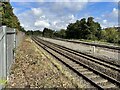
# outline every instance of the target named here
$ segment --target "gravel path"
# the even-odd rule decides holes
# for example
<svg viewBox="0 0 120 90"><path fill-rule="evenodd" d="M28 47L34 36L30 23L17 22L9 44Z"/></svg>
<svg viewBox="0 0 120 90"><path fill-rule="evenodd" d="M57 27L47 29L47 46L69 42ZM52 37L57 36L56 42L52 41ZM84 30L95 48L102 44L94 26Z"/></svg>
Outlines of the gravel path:
<svg viewBox="0 0 120 90"><path fill-rule="evenodd" d="M16 51L16 59L13 65L12 65L9 77L8 82L6 86L8 88L40 88L58 88L56 87L65 88L73 88L75 87L71 81L51 63L51 61L39 50L38 49L34 44L31 39L27 37L19 47Z"/></svg>
<svg viewBox="0 0 120 90"><path fill-rule="evenodd" d="M40 37L41 38L48 41L61 45L63 45L64 46L78 51L92 55L97 57L109 60L111 62L115 63L120 64L120 58L119 57L120 53L116 52L109 51L104 49L98 48L96 46L95 51L95 53L93 53L93 46L89 46L81 44L74 43L62 41L53 39Z"/></svg>

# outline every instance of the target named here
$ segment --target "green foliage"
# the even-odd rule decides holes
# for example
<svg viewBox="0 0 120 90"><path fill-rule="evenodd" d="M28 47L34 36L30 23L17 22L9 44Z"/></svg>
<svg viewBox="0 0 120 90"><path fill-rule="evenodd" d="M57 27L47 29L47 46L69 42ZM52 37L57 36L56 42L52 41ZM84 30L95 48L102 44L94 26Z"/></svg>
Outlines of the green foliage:
<svg viewBox="0 0 120 90"><path fill-rule="evenodd" d="M107 42L114 43L118 43L120 39L119 35L120 33L114 28L106 28L104 32L106 33L104 33L105 35L104 34L105 37L103 38L107 40Z"/></svg>
<svg viewBox="0 0 120 90"><path fill-rule="evenodd" d="M59 31L54 32L54 37L65 38L66 36L66 30L64 29L62 29Z"/></svg>
<svg viewBox="0 0 120 90"><path fill-rule="evenodd" d="M0 79L0 85L5 85L7 82L7 80L4 80Z"/></svg>
<svg viewBox="0 0 120 90"><path fill-rule="evenodd" d="M53 30L46 28L44 28L43 33L42 33L44 37L46 37L53 38L54 32Z"/></svg>
<svg viewBox="0 0 120 90"><path fill-rule="evenodd" d="M66 38L77 38L75 39L79 38L80 32L78 27L77 29L78 25L77 27L78 24L77 24L72 23L68 25L66 32ZM78 21L75 22L78 23Z"/></svg>
<svg viewBox="0 0 120 90"><path fill-rule="evenodd" d="M11 6L9 2L2 2L3 9L2 20L2 25L5 25L12 28L16 28L20 26L20 23L18 23L18 20L16 16L14 15L12 6Z"/></svg>
<svg viewBox="0 0 120 90"><path fill-rule="evenodd" d="M27 31L24 33L27 35L33 35L33 31L31 30Z"/></svg>
<svg viewBox="0 0 120 90"><path fill-rule="evenodd" d="M101 30L99 33L100 35L99 36L99 40L107 41L106 40L106 31L105 30Z"/></svg>
<svg viewBox="0 0 120 90"><path fill-rule="evenodd" d="M23 32L27 32L25 30L21 25L19 30Z"/></svg>
<svg viewBox="0 0 120 90"><path fill-rule="evenodd" d="M93 39L94 40L99 38L98 35L99 37L99 33L101 29L101 28L100 24L98 22L94 22L93 20L94 18L93 17L89 17L87 20L87 22L85 18L81 19L80 21L78 20L74 23L70 23L67 28L66 33L66 38L81 39Z"/></svg>
<svg viewBox="0 0 120 90"><path fill-rule="evenodd" d="M24 28L20 26L20 23L17 17L14 15L12 5L11 7L10 2L0 2L0 3L2 7L0 9L0 14L2 14L2 18L0 19L2 23L2 25L6 25L6 26L11 28L15 28L21 31L24 31L25 32Z"/></svg>
<svg viewBox="0 0 120 90"><path fill-rule="evenodd" d="M74 23L71 23L68 25L66 31L65 29L63 34L62 31L63 30L58 31L54 33L55 37L65 38L72 39L77 39L92 40L97 40L104 41L112 43L119 43L120 45L120 32L119 28L116 27L112 28L107 28L104 30L102 30L100 24L97 22L95 22L93 17L89 17L87 20L87 22L85 18L81 19L82 20L78 20Z"/></svg>
<svg viewBox="0 0 120 90"><path fill-rule="evenodd" d="M30 31L26 31L25 34L28 35L37 35L42 36L42 31L36 30L37 31L28 30Z"/></svg>

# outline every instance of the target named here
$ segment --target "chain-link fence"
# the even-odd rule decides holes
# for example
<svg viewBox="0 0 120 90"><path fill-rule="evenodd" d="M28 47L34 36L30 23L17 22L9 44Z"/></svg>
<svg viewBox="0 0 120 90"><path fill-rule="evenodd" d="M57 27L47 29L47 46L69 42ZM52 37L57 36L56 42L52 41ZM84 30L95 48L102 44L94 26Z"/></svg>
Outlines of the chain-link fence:
<svg viewBox="0 0 120 90"><path fill-rule="evenodd" d="M11 66L14 59L15 55L14 51L16 47L16 30L11 28L5 27L7 26L4 26L0 27L0 90L2 88L2 84L4 84L4 83L7 79L8 73L9 75L9 70Z"/></svg>

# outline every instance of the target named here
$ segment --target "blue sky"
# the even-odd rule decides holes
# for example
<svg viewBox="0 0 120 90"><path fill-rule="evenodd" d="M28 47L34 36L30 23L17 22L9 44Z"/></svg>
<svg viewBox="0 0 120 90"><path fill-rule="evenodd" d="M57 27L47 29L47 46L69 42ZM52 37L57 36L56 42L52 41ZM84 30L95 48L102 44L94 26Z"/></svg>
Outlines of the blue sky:
<svg viewBox="0 0 120 90"><path fill-rule="evenodd" d="M86 20L89 16L93 16L95 21L100 23L103 28L106 27L110 27L119 25L118 24L118 3L116 2L86 2L88 1L82 2L72 2L69 0L68 0L65 2L47 2L43 0L40 2L11 2L12 7L13 5L15 15L18 17L21 24L26 30L43 30L44 27L50 28L55 30L59 30L63 28L66 29L66 28L69 23L73 23L77 20L79 20L82 18L86 18Z"/></svg>

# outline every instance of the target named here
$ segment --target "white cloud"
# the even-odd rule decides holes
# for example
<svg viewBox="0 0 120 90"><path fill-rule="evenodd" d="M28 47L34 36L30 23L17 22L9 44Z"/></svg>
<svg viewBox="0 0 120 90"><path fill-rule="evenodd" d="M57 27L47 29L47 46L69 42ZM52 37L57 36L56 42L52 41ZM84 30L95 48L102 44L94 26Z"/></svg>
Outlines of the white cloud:
<svg viewBox="0 0 120 90"><path fill-rule="evenodd" d="M101 16L104 18L105 16L105 18L116 19L118 18L118 9L117 8L113 8L111 12L109 13L107 13Z"/></svg>
<svg viewBox="0 0 120 90"><path fill-rule="evenodd" d="M118 9L117 8L113 8L111 11L111 12L104 14L101 15L101 19L100 17L98 20L101 24L102 27L109 27L118 26ZM97 20L97 19L96 18L96 20Z"/></svg>
<svg viewBox="0 0 120 90"><path fill-rule="evenodd" d="M101 18L100 17L96 17L95 20L101 20Z"/></svg>
<svg viewBox="0 0 120 90"><path fill-rule="evenodd" d="M103 20L103 24L107 24L107 20Z"/></svg>
<svg viewBox="0 0 120 90"><path fill-rule="evenodd" d="M33 13L33 14L37 15L41 15L42 14L42 10L39 8L33 8L31 9Z"/></svg>
<svg viewBox="0 0 120 90"><path fill-rule="evenodd" d="M35 0L33 1L40 2L45 2L45 0Z"/></svg>
<svg viewBox="0 0 120 90"><path fill-rule="evenodd" d="M72 2L69 0L67 1L69 2L54 2L54 4L52 8L53 11L60 13L59 11L66 9L65 8L72 12L80 11L81 10L86 6L87 2Z"/></svg>
<svg viewBox="0 0 120 90"><path fill-rule="evenodd" d="M40 27L38 26L43 27L47 27L47 29L50 25L48 22L44 21L36 21L34 25Z"/></svg>
<svg viewBox="0 0 120 90"><path fill-rule="evenodd" d="M89 2L119 2L119 0L89 0Z"/></svg>
<svg viewBox="0 0 120 90"><path fill-rule="evenodd" d="M111 21L108 19L106 19L102 20L102 18L97 21L101 24L102 28L112 27L117 26L118 26L118 22Z"/></svg>
<svg viewBox="0 0 120 90"><path fill-rule="evenodd" d="M46 17L47 16L44 15L40 16L40 19L45 19Z"/></svg>
<svg viewBox="0 0 120 90"><path fill-rule="evenodd" d="M66 28L69 23L73 23L74 22L78 19L75 15L77 13L81 11L87 4L87 2L82 3L80 2L69 2L72 0L67 0L66 3L61 2L57 3L59 2L48 3L44 5L46 6L42 6L38 8L38 7L36 8L32 6L32 8L19 14L20 15L16 15L18 16L20 21L22 24L22 26L24 26L26 30L43 30L43 28L47 27L52 29L55 30L66 29ZM115 25L117 24L113 22L117 19L115 19L110 21L110 20L107 19L111 19L113 17L115 18L117 14L118 9L114 8L113 9L110 14L104 15L100 17L95 18L95 20L101 23L102 27L106 27L108 26ZM86 12L85 16L82 16L86 18L88 18L86 17L90 16L90 14ZM18 9L15 9L15 11L16 13ZM47 8L47 4L48 6L50 8ZM82 17L78 17L81 18L82 18ZM87 1L89 0L85 0ZM66 11L67 10L69 11Z"/></svg>
<svg viewBox="0 0 120 90"><path fill-rule="evenodd" d="M53 21L52 25L56 25L57 23L57 21Z"/></svg>
<svg viewBox="0 0 120 90"><path fill-rule="evenodd" d="M111 14L115 17L118 17L118 9L114 8L113 9L113 10Z"/></svg>
<svg viewBox="0 0 120 90"><path fill-rule="evenodd" d="M10 0L10 2L119 2L119 0Z"/></svg>
<svg viewBox="0 0 120 90"><path fill-rule="evenodd" d="M24 24L21 23L21 26L24 27L25 27Z"/></svg>
<svg viewBox="0 0 120 90"><path fill-rule="evenodd" d="M18 8L14 8L13 11L14 14L17 14L17 10L18 11L20 10Z"/></svg>
<svg viewBox="0 0 120 90"><path fill-rule="evenodd" d="M36 28L35 26L34 28L34 23L36 19L36 16L35 18L31 10L30 11L26 11L17 15L22 26L23 25L25 26L23 27L27 30L37 29Z"/></svg>
<svg viewBox="0 0 120 90"><path fill-rule="evenodd" d="M33 7L30 9L21 13L18 15L17 15L20 21L26 30L41 30L46 27L47 27L54 30L59 30L63 28L66 29L67 25L70 23L72 23L76 21L77 19L74 15L74 13L69 13L65 11L64 10L63 6L72 9L72 7L76 7L71 4L73 3L68 3L71 5L60 5L60 10L61 8L60 12L59 9L54 10L56 11L52 10L55 8L53 6L58 3L48 3L50 4L49 8L46 8L46 6L41 8L40 7L34 8ZM79 4L80 6L80 3ZM57 5L56 6L57 8Z"/></svg>

